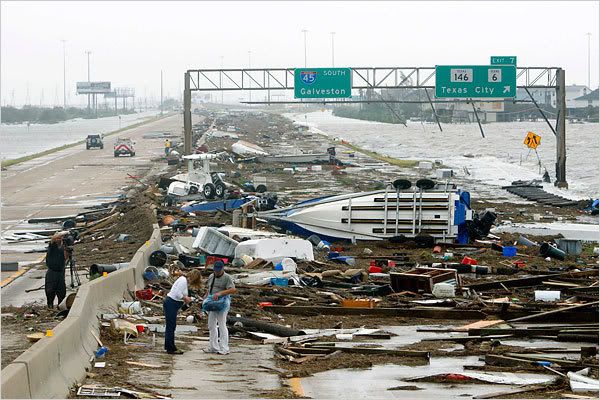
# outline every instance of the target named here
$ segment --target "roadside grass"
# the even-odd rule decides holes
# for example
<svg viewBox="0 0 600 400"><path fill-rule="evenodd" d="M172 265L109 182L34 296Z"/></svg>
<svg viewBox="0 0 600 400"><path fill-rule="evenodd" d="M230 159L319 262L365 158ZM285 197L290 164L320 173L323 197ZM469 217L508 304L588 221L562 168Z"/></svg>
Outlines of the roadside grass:
<svg viewBox="0 0 600 400"><path fill-rule="evenodd" d="M21 157L15 159L3 160L0 165L2 169L37 158L41 157L57 152L73 147L83 144L87 141L85 139L80 141L47 150L26 156ZM165 118L173 114L167 114L157 117L152 117L138 123L107 133L103 137L114 135L143 125L152 122Z"/></svg>
<svg viewBox="0 0 600 400"><path fill-rule="evenodd" d="M413 167L417 165L419 161L415 160L404 160L386 156L376 152L364 149L360 147L347 142L336 142L336 144L340 144L345 147L368 156L375 159L397 166L405 168L409 168Z"/></svg>

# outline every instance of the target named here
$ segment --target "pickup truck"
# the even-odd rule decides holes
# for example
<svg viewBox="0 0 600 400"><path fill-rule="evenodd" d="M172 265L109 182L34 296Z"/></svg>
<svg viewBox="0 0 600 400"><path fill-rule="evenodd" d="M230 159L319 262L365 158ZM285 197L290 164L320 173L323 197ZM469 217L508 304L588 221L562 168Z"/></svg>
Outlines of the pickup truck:
<svg viewBox="0 0 600 400"><path fill-rule="evenodd" d="M120 155L124 155L135 156L134 142L128 138L117 138L117 139L114 145L114 157L119 157Z"/></svg>

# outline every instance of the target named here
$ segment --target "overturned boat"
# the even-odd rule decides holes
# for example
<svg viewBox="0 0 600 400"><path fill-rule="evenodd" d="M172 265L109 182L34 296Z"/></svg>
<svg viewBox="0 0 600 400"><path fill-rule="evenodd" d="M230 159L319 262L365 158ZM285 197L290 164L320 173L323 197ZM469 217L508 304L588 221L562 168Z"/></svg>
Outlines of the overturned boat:
<svg viewBox="0 0 600 400"><path fill-rule="evenodd" d="M436 184L432 181L424 179L417 182L418 187L410 189L411 181L399 180L394 182L394 186L382 190L312 199L289 207L260 213L260 217L264 218L286 230L298 235L305 236L315 234L323 239L332 240L381 240L399 236L414 237L420 235L431 235L439 242L452 242L467 243L469 236L466 222L472 219L473 214L470 208L470 194L449 184Z"/></svg>

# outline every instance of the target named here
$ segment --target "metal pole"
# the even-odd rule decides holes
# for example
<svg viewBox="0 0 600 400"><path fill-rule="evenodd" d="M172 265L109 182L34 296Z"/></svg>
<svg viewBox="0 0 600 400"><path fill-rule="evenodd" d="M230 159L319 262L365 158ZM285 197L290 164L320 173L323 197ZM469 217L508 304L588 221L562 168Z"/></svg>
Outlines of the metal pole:
<svg viewBox="0 0 600 400"><path fill-rule="evenodd" d="M251 51L248 51L248 67L250 70L251 66ZM249 88L250 90L252 86L252 81L250 78L250 72L248 72L249 77L248 82ZM249 101L252 101L252 92L253 91L249 90L248 95L249 93Z"/></svg>
<svg viewBox="0 0 600 400"><path fill-rule="evenodd" d="M92 82L91 81L90 74L90 58L91 50L90 52L89 50L85 52L87 55L88 77L88 83ZM90 111L90 94L88 94L88 114Z"/></svg>
<svg viewBox="0 0 600 400"><path fill-rule="evenodd" d="M441 132L443 131L437 114L430 96L426 88L425 87L425 92L426 94L431 107L437 123Z"/></svg>
<svg viewBox="0 0 600 400"><path fill-rule="evenodd" d="M184 75L184 94L183 98L184 108L183 114L184 120L184 154L188 155L192 154L192 127L191 104L190 75L188 71Z"/></svg>
<svg viewBox="0 0 600 400"><path fill-rule="evenodd" d="M556 149L557 153L556 162L556 177L555 186L562 188L568 188L568 184L566 180L566 124L565 124L566 108L565 71L559 67L556 74L557 92L557 109L558 117L556 135Z"/></svg>
<svg viewBox="0 0 600 400"><path fill-rule="evenodd" d="M335 65L334 60L334 38L335 32L331 32L331 39L332 57L332 67L336 66Z"/></svg>
<svg viewBox="0 0 600 400"><path fill-rule="evenodd" d="M67 107L66 94L66 44L65 46L66 40L61 40L63 44L63 103L65 111Z"/></svg>
<svg viewBox="0 0 600 400"><path fill-rule="evenodd" d="M483 138L485 138L485 136L479 117L477 111L473 102L470 104L472 104L473 110L479 126L480 130L481 133Z"/></svg>
<svg viewBox="0 0 600 400"><path fill-rule="evenodd" d="M592 90L591 85L590 73L591 67L590 48L591 38L591 33L586 33L586 34L588 38L588 87L590 90L591 91Z"/></svg>
<svg viewBox="0 0 600 400"><path fill-rule="evenodd" d="M302 31L304 34L304 66L306 69L307 65L307 34L308 30L304 29Z"/></svg>
<svg viewBox="0 0 600 400"><path fill-rule="evenodd" d="M221 104L224 104L224 92L222 89L221 94ZM223 69L224 65L224 61L223 63L224 58L225 57L221 56L221 69ZM219 73L220 84L222 88L222 73Z"/></svg>
<svg viewBox="0 0 600 400"><path fill-rule="evenodd" d="M549 121L544 112L538 104L535 99L527 88L525 87L524 89L531 99L533 103L540 113L554 134L557 135L555 128L551 125ZM558 122L558 117L561 113L559 108L557 115L557 124Z"/></svg>
<svg viewBox="0 0 600 400"><path fill-rule="evenodd" d="M161 69L160 78L160 113L162 116L163 112L163 72Z"/></svg>

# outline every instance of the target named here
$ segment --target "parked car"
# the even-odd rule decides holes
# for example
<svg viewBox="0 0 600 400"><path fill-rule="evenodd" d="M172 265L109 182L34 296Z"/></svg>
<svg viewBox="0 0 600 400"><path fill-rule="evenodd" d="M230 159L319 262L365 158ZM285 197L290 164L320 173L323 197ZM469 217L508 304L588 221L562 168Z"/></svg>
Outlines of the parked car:
<svg viewBox="0 0 600 400"><path fill-rule="evenodd" d="M114 157L119 157L117 156L124 155L135 156L134 142L128 138L117 138L114 147Z"/></svg>
<svg viewBox="0 0 600 400"><path fill-rule="evenodd" d="M103 148L103 143L102 136L98 134L91 134L87 136L86 141L86 149L88 150L94 148L104 149Z"/></svg>

